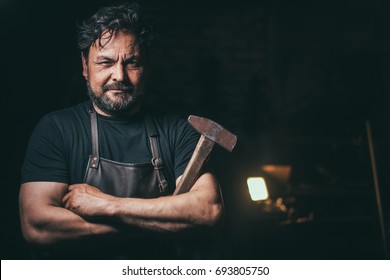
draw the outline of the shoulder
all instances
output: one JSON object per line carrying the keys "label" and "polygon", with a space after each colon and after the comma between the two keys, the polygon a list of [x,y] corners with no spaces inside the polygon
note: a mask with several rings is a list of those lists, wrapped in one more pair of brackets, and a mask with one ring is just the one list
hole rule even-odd
{"label": "shoulder", "polygon": [[42,120],[48,121],[50,120],[56,122],[62,122],[69,121],[77,119],[84,117],[88,117],[88,110],[89,102],[85,102],[77,104],[71,107],[66,108],[54,111],[49,113],[44,116],[43,116]]}
{"label": "shoulder", "polygon": [[37,126],[38,127],[43,126],[49,128],[67,129],[69,126],[74,125],[78,123],[83,123],[89,118],[87,108],[88,110],[88,102],[84,102],[68,108],[58,110],[48,113],[42,117]]}
{"label": "shoulder", "polygon": [[74,131],[79,131],[81,126],[87,127],[86,120],[88,117],[88,112],[83,108],[87,108],[87,104],[82,103],[68,108],[55,111],[48,113],[41,118],[35,127],[32,134],[30,139],[41,139],[42,137],[48,139],[56,139],[63,138],[70,134]]}

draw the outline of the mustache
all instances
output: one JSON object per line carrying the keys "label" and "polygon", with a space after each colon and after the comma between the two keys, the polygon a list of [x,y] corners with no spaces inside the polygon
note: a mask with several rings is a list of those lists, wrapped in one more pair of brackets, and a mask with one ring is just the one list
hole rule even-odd
{"label": "mustache", "polygon": [[130,85],[132,84],[127,84],[120,82],[114,82],[114,83],[107,85],[103,86],[102,89],[103,91],[112,90],[124,90],[122,91],[130,92],[134,90],[134,86]]}

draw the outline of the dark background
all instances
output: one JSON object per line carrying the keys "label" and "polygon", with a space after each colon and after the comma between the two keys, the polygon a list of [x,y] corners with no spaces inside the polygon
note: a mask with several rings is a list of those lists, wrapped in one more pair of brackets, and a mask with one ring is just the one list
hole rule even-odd
{"label": "dark background", "polygon": [[[371,126],[386,226],[386,234],[389,239],[390,194],[388,164],[389,147],[390,3],[384,0],[291,1],[271,0],[210,1],[141,0],[152,15],[160,35],[153,56],[153,68],[147,105],[168,112],[181,115],[196,114],[211,118],[239,136],[239,142],[232,155],[217,147],[213,157],[224,194],[227,212],[226,219],[220,233],[203,241],[205,250],[194,258],[240,259],[385,259],[382,243],[367,141],[366,120]],[[100,6],[113,1],[50,1],[0,0],[2,72],[1,76],[2,110],[2,196],[1,259],[29,259],[28,249],[21,236],[18,217],[18,197],[20,170],[29,136],[39,119],[48,112],[69,106],[86,99],[79,52],[76,46],[76,22],[89,16]],[[261,166],[267,164],[292,166],[292,172],[286,185],[269,178],[270,195],[274,202],[278,197],[288,209],[288,213],[251,201],[246,186],[246,177],[261,175]]]}

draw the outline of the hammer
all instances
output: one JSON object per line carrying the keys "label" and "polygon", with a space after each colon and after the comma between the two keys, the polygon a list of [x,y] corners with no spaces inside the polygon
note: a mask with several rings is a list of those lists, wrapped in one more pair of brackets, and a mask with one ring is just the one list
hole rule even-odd
{"label": "hammer", "polygon": [[205,162],[209,156],[215,143],[217,143],[227,150],[231,152],[236,144],[237,140],[237,136],[228,131],[218,124],[208,119],[192,115],[189,115],[188,120],[189,124],[197,131],[201,134],[200,138],[189,162],[173,194],[175,195],[187,192],[190,190],[196,181]]}

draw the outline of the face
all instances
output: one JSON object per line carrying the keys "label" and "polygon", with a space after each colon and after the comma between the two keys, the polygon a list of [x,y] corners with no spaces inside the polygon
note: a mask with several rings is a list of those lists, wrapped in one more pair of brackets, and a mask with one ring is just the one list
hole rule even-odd
{"label": "face", "polygon": [[83,75],[87,81],[88,93],[96,108],[101,113],[108,115],[118,115],[131,113],[138,109],[143,92],[143,77],[144,67],[141,61],[139,46],[134,35],[117,32],[108,40],[108,33],[103,33],[101,40],[102,49],[97,41],[90,48],[87,61],[82,55],[83,69]]}

